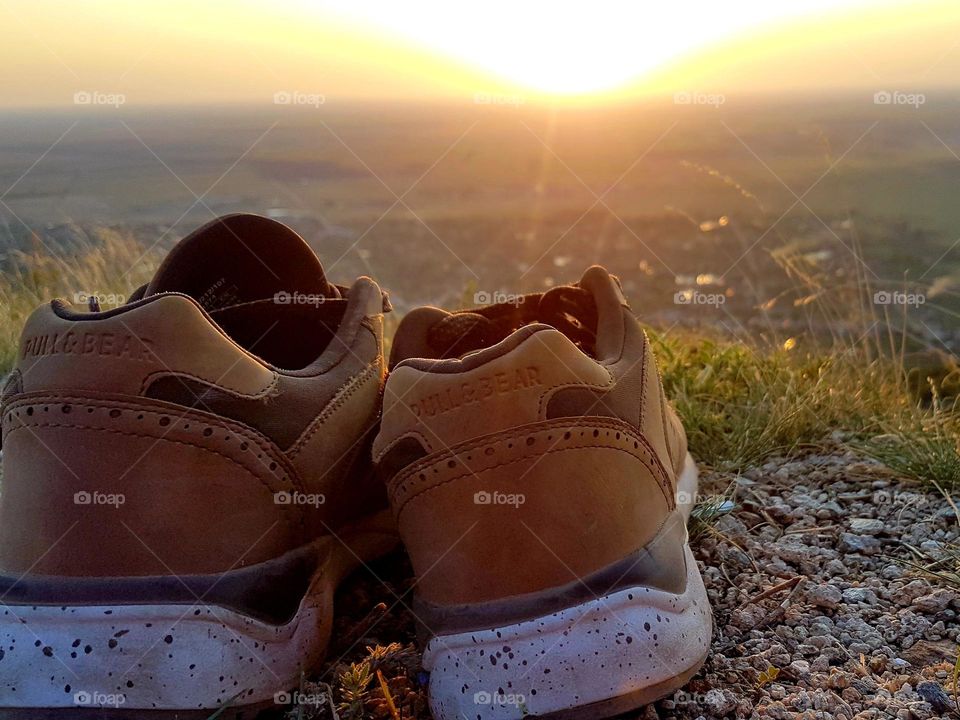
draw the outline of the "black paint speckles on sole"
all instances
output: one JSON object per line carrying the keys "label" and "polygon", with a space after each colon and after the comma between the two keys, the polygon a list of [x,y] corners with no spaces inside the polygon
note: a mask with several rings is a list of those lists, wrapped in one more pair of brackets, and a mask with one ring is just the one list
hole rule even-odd
{"label": "black paint speckles on sole", "polygon": [[528,717],[537,717],[543,720],[599,720],[635,710],[670,695],[687,684],[697,673],[703,665],[709,653],[705,652],[695,665],[675,677],[630,693],[572,708],[547,713],[540,715],[528,715]]}
{"label": "black paint speckles on sole", "polygon": [[706,658],[712,634],[712,618],[702,579],[689,548],[685,548],[688,577],[685,592],[678,594],[642,587],[621,590],[541,617],[491,629],[438,636],[429,642],[423,661],[430,673],[430,705],[436,720],[453,720],[464,717],[486,720],[516,720],[525,715],[547,715],[570,712],[574,718],[629,709],[681,687]]}
{"label": "black paint speckles on sole", "polygon": [[197,602],[144,604],[8,605],[0,612],[0,716],[35,719],[44,717],[117,718],[150,716],[205,718],[222,706],[230,706],[228,717],[251,718],[245,707],[272,703],[275,692],[298,686],[301,673],[317,666],[325,653],[332,626],[334,588],[359,564],[389,552],[398,542],[389,511],[368,517],[334,538],[329,535],[314,542],[327,544],[316,552],[319,561],[291,620],[277,624],[224,607]]}

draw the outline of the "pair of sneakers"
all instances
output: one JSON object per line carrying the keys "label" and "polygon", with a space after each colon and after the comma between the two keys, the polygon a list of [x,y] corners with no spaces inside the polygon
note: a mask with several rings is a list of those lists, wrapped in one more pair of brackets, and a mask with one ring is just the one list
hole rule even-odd
{"label": "pair of sneakers", "polygon": [[251,214],[218,218],[179,242],[149,282],[116,310],[79,312],[58,299],[38,309],[25,324],[16,365],[2,390],[3,475],[0,502],[0,709],[109,708],[207,713],[221,705],[256,709],[321,662],[331,634],[334,589],[350,571],[404,543],[416,575],[415,614],[422,629],[431,708],[437,720],[608,716],[650,702],[685,684],[707,656],[712,626],[707,596],[685,532],[698,478],[681,425],[665,397],[650,346],[614,279],[600,267],[589,268],[578,283],[455,314],[427,306],[407,313],[393,339],[387,378],[382,326],[389,303],[375,282],[362,276],[349,288],[330,284],[310,246],[285,226]]}

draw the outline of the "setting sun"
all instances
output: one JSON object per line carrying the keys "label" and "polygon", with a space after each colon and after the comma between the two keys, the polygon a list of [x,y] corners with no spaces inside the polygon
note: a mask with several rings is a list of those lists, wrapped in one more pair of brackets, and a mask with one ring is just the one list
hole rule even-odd
{"label": "setting sun", "polygon": [[858,0],[814,0],[804,3],[773,3],[763,0],[736,0],[722,4],[682,1],[659,4],[603,0],[585,5],[501,0],[485,3],[483,12],[467,14],[460,5],[434,0],[395,4],[341,0],[298,0],[308,10],[337,13],[340,17],[487,72],[531,91],[564,95],[601,92],[616,89],[691,52],[766,26],[773,26],[793,19],[868,5],[875,9],[889,3]]}
{"label": "setting sun", "polygon": [[265,102],[279,91],[295,91],[342,101],[361,99],[470,99],[480,93],[500,93],[529,102],[587,102],[689,91],[752,93],[879,86],[922,81],[928,86],[951,85],[955,76],[952,52],[960,8],[950,0],[927,0],[909,4],[892,0],[811,0],[805,3],[732,0],[722,5],[681,0],[658,4],[599,0],[589,3],[514,2],[491,0],[480,9],[436,0],[412,0],[403,4],[358,0],[237,0],[231,3],[166,0],[162,3],[129,4],[118,0],[92,0],[69,12],[56,0],[0,4],[5,33],[1,55],[15,71],[0,75],[0,106],[67,106],[78,89],[127,96],[133,104]]}

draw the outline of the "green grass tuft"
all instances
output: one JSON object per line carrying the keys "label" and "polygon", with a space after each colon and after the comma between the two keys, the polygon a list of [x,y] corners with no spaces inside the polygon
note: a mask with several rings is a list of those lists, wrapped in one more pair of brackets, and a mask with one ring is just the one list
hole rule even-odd
{"label": "green grass tuft", "polygon": [[907,390],[900,371],[892,361],[864,359],[863,353],[827,351],[814,346],[804,350],[793,342],[766,350],[704,335],[651,333],[667,394],[683,419],[691,451],[698,460],[721,470],[742,470],[759,464],[772,454],[791,454],[800,448],[821,443],[835,431],[870,436],[882,423],[914,414],[916,402]]}
{"label": "green grass tuft", "polygon": [[933,485],[946,494],[960,489],[960,417],[956,411],[956,401],[945,406],[935,389],[932,402],[927,412],[919,411],[900,419],[899,423],[885,425],[886,432],[853,444],[864,453],[879,461],[900,475]]}

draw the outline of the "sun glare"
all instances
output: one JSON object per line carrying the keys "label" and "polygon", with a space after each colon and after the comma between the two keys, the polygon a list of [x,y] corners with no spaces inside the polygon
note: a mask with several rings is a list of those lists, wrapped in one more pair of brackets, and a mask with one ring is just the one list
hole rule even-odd
{"label": "sun glare", "polygon": [[868,4],[863,0],[808,0],[804,2],[772,2],[768,0],[731,0],[723,4],[674,0],[664,3],[603,1],[571,3],[493,0],[466,10],[463,5],[442,0],[414,0],[402,3],[381,3],[358,0],[296,0],[314,11],[332,12],[349,21],[440,54],[528,90],[564,95],[609,91],[636,80],[655,69],[696,50],[757,28],[802,16]]}
{"label": "sun glare", "polygon": [[9,0],[6,16],[0,0],[0,14],[10,25],[0,57],[17,70],[0,76],[0,106],[55,106],[70,102],[78,87],[124,93],[142,103],[175,104],[259,101],[289,87],[338,99],[411,100],[499,96],[531,103],[585,105],[688,91],[749,93],[872,87],[955,86],[952,46],[960,12],[957,0],[727,0],[723,3],[688,0],[595,0],[572,2],[533,0],[487,0],[479,5],[443,0],[239,0],[199,3],[194,0],[166,0],[162,3],[131,3],[126,0],[90,0],[65,10],[62,0]]}

